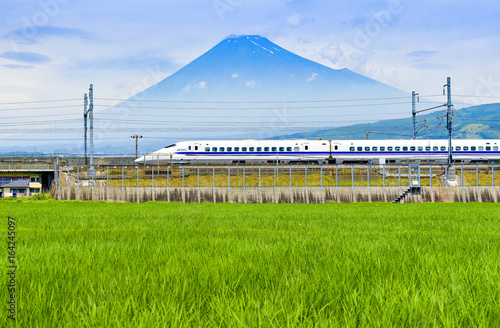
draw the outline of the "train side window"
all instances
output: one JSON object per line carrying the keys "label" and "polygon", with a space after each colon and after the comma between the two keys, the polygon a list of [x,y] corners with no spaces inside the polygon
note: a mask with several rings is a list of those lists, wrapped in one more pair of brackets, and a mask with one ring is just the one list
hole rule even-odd
{"label": "train side window", "polygon": [[273,152],[277,151],[277,147],[273,147],[271,148]]}
{"label": "train side window", "polygon": [[262,147],[257,147],[257,151],[260,152],[262,151]]}
{"label": "train side window", "polygon": [[227,147],[227,151],[230,152],[232,151],[232,147]]}
{"label": "train side window", "polygon": [[423,151],[423,147],[421,146],[419,146],[418,149],[418,151]]}
{"label": "train side window", "polygon": [[224,152],[225,150],[225,148],[224,147],[220,147],[219,150],[220,152]]}
{"label": "train side window", "polygon": [[270,148],[268,147],[264,147],[264,151],[267,152],[268,152]]}
{"label": "train side window", "polygon": [[291,152],[292,151],[292,147],[287,147],[286,150],[287,152]]}
{"label": "train side window", "polygon": [[388,147],[387,150],[389,151],[393,151],[393,147]]}
{"label": "train side window", "polygon": [[217,148],[215,147],[213,147],[212,150],[213,152],[217,152]]}
{"label": "train side window", "polygon": [[411,151],[415,151],[416,149],[416,147],[415,146],[411,146],[410,149]]}
{"label": "train side window", "polygon": [[357,151],[362,151],[362,147],[357,147]]}
{"label": "train side window", "polygon": [[463,149],[464,151],[468,151],[469,149],[469,147],[468,146],[464,146]]}
{"label": "train side window", "polygon": [[309,146],[307,145],[305,145],[305,150],[308,150],[309,148]]}
{"label": "train side window", "polygon": [[458,145],[455,149],[456,151],[460,151],[461,149],[460,145],[459,147]]}
{"label": "train side window", "polygon": [[475,146],[471,146],[471,151],[476,151],[476,147]]}
{"label": "train side window", "polygon": [[408,147],[406,146],[404,146],[403,149],[403,151],[408,151]]}
{"label": "train side window", "polygon": [[351,146],[350,149],[350,151],[355,151],[355,147]]}
{"label": "train side window", "polygon": [[246,152],[247,151],[247,147],[242,147],[242,152]]}
{"label": "train side window", "polygon": [[385,151],[386,149],[386,148],[382,146],[381,148],[380,146],[380,151]]}
{"label": "train side window", "polygon": [[446,151],[446,147],[445,146],[441,146],[440,149],[442,151]]}
{"label": "train side window", "polygon": [[498,151],[498,146],[494,146],[493,149],[494,151]]}
{"label": "train side window", "polygon": [[249,147],[249,151],[251,152],[255,151],[255,147]]}
{"label": "train side window", "polygon": [[430,151],[431,149],[431,147],[430,146],[426,146],[425,149],[426,151]]}
{"label": "train side window", "polygon": [[234,151],[237,152],[241,151],[240,150],[240,147],[234,147]]}
{"label": "train side window", "polygon": [[298,151],[301,149],[298,147],[294,147],[294,151]]}
{"label": "train side window", "polygon": [[335,145],[335,148],[333,149],[338,150],[338,145]]}
{"label": "train side window", "polygon": [[479,146],[478,149],[479,151],[483,151],[484,149],[484,147],[483,146]]}
{"label": "train side window", "polygon": [[365,147],[365,151],[370,151],[370,147]]}
{"label": "train side window", "polygon": [[205,147],[205,152],[210,152],[210,147]]}
{"label": "train side window", "polygon": [[397,146],[399,147],[395,147],[395,151],[400,151],[401,149],[401,147]]}
{"label": "train side window", "polygon": [[440,149],[436,146],[434,146],[433,149],[433,151],[437,151]]}
{"label": "train side window", "polygon": [[486,151],[491,151],[491,147],[490,146],[486,146],[486,150],[485,148]]}
{"label": "train side window", "polygon": [[374,151],[377,151],[378,149],[378,147],[372,147],[373,152]]}
{"label": "train side window", "polygon": [[283,147],[279,147],[279,151],[282,152],[286,149]]}

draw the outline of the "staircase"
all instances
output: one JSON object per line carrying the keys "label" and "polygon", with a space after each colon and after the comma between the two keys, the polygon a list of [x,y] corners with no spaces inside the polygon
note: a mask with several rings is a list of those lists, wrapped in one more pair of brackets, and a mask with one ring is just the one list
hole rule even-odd
{"label": "staircase", "polygon": [[392,203],[400,203],[407,195],[411,193],[413,195],[421,195],[421,187],[409,187],[407,190],[402,193],[399,197],[395,199]]}

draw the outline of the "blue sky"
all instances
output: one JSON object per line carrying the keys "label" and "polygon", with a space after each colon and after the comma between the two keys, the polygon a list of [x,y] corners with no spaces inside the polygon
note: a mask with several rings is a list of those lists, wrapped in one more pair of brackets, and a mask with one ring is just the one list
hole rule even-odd
{"label": "blue sky", "polygon": [[423,95],[440,94],[448,76],[452,76],[453,94],[475,96],[471,98],[455,98],[470,103],[483,103],[499,101],[500,93],[500,5],[497,1],[427,0],[350,1],[322,0],[215,0],[117,1],[43,0],[37,1],[15,0],[0,0],[0,99],[1,103],[52,99],[79,98],[87,91],[89,83],[94,83],[98,96],[110,98],[127,98],[168,76],[208,50],[226,37],[233,34],[260,34],[290,51],[333,68],[346,68],[408,92],[415,90]]}

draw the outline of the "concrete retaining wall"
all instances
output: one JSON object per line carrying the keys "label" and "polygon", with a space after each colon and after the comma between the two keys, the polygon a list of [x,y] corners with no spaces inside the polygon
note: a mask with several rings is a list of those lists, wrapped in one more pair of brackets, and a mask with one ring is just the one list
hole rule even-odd
{"label": "concrete retaining wall", "polygon": [[[93,191],[90,187],[74,187],[53,190],[55,199],[68,200],[89,200],[98,201],[103,200],[113,202],[144,202],[148,201],[191,202],[211,202],[250,203],[326,203],[330,202],[341,203],[364,202],[391,202],[406,190],[398,187],[388,187],[352,188],[348,187],[336,188],[322,188],[318,187],[304,188],[264,188],[260,190],[256,188],[233,188],[229,190],[225,188],[138,188],[133,187],[115,188],[95,187]],[[408,195],[403,202],[494,202],[498,202],[500,198],[500,187],[463,187],[436,187],[432,188],[422,188],[422,196]]]}

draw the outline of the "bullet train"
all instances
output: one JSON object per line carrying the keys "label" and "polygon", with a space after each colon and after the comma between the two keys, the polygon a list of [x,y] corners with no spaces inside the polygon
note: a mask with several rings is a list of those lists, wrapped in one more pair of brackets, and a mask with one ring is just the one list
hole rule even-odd
{"label": "bullet train", "polygon": [[[424,162],[446,162],[448,157],[448,140],[420,140],[415,140],[215,140],[178,142],[136,159],[136,164],[145,164],[170,163],[174,164],[205,163],[223,163],[227,164],[246,163],[357,163],[370,162],[382,164],[386,163],[419,161]],[[500,139],[483,140],[477,139],[465,139],[461,140],[452,140],[452,158],[454,162],[486,162],[494,160],[500,160]]]}

